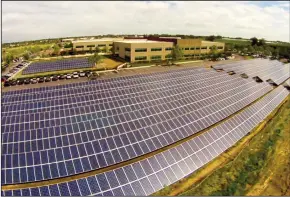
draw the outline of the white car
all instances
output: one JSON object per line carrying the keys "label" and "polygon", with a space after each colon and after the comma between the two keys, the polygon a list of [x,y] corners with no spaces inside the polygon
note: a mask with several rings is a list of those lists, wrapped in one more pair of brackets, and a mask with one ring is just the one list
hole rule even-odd
{"label": "white car", "polygon": [[79,78],[79,75],[77,74],[73,74],[73,76],[71,77],[75,78]]}
{"label": "white car", "polygon": [[69,79],[73,78],[72,77],[72,75],[71,74],[67,74],[66,78]]}
{"label": "white car", "polygon": [[80,77],[85,77],[87,75],[83,72],[82,72],[80,73],[79,74]]}

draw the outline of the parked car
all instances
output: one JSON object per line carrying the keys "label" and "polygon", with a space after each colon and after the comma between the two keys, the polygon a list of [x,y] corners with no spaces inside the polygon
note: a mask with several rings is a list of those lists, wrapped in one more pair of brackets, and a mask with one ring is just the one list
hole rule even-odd
{"label": "parked car", "polygon": [[78,72],[73,72],[73,75],[78,75]]}
{"label": "parked car", "polygon": [[24,80],[21,79],[17,81],[18,86],[19,85],[23,85],[24,84]]}
{"label": "parked car", "polygon": [[13,86],[17,85],[17,81],[16,80],[12,80],[11,82],[10,80],[10,85]]}
{"label": "parked car", "polygon": [[57,81],[58,79],[58,77],[56,76],[52,76],[51,79],[53,81]]}
{"label": "parked car", "polygon": [[24,84],[30,84],[31,83],[30,79],[24,79]]}
{"label": "parked car", "polygon": [[45,79],[42,77],[41,76],[38,80],[38,83],[43,83]]}
{"label": "parked car", "polygon": [[70,79],[72,78],[72,75],[71,74],[67,74],[67,77],[65,78]]}
{"label": "parked car", "polygon": [[5,75],[1,77],[1,82],[3,82],[7,81],[9,77],[6,75]]}
{"label": "parked car", "polygon": [[49,77],[45,77],[44,81],[46,82],[50,82],[51,80],[51,78]]}
{"label": "parked car", "polygon": [[86,75],[86,73],[82,72],[80,72],[79,75],[81,77],[85,77]]}
{"label": "parked car", "polygon": [[34,84],[38,83],[37,82],[37,80],[38,79],[35,78],[31,79],[31,83]]}
{"label": "parked car", "polygon": [[87,77],[88,77],[94,73],[90,71],[86,71],[85,73]]}
{"label": "parked car", "polygon": [[61,80],[66,79],[66,75],[60,75],[59,79]]}
{"label": "parked car", "polygon": [[79,78],[79,75],[77,74],[73,74],[73,76],[71,77],[75,78]]}
{"label": "parked car", "polygon": [[10,86],[10,82],[9,81],[5,81],[4,83],[4,87],[9,87]]}

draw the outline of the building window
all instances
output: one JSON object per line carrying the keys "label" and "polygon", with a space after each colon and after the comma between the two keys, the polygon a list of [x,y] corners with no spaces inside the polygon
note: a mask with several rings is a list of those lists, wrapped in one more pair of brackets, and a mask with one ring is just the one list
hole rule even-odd
{"label": "building window", "polygon": [[196,50],[200,50],[200,47],[196,47]]}
{"label": "building window", "polygon": [[135,52],[147,52],[147,48],[137,48],[136,47]]}
{"label": "building window", "polygon": [[125,60],[127,61],[131,61],[131,60],[130,56],[126,55],[125,56]]}
{"label": "building window", "polygon": [[189,48],[184,48],[184,50],[189,50]]}
{"label": "building window", "polygon": [[162,48],[151,48],[151,51],[162,51]]}
{"label": "building window", "polygon": [[109,46],[113,46],[113,44],[109,44]]}
{"label": "building window", "polygon": [[84,46],[76,46],[76,48],[84,48]]}
{"label": "building window", "polygon": [[130,52],[132,50],[129,48],[125,48],[125,51]]}
{"label": "building window", "polygon": [[193,56],[193,54],[185,54],[184,57],[189,57]]}
{"label": "building window", "polygon": [[172,49],[172,47],[166,47],[165,50],[167,51],[171,51]]}
{"label": "building window", "polygon": [[190,50],[195,50],[195,47],[191,47]]}
{"label": "building window", "polygon": [[117,45],[116,50],[119,50],[119,47]]}
{"label": "building window", "polygon": [[147,60],[147,57],[145,56],[137,56],[136,55],[135,60]]}
{"label": "building window", "polygon": [[161,60],[161,56],[159,55],[157,56],[151,56],[151,60]]}
{"label": "building window", "polygon": [[105,47],[107,45],[105,44],[99,44],[98,47]]}
{"label": "building window", "polygon": [[87,48],[94,47],[96,46],[94,45],[87,45]]}
{"label": "building window", "polygon": [[218,46],[217,49],[223,49],[223,46]]}
{"label": "building window", "polygon": [[201,47],[201,49],[204,49],[202,50],[207,49],[206,45],[205,47]]}
{"label": "building window", "polygon": [[172,59],[172,55],[170,54],[168,54],[164,57],[167,59]]}

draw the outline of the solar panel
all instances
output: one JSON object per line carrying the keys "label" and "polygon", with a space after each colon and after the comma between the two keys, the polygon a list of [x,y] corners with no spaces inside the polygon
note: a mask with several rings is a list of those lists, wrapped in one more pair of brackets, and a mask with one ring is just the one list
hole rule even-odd
{"label": "solar panel", "polygon": [[74,69],[83,68],[88,68],[93,67],[93,64],[88,61],[88,58],[77,58],[75,59],[65,59],[61,60],[49,61],[35,62],[31,64],[26,68],[23,70],[22,74],[24,75],[38,73],[44,72],[48,72],[62,70]]}
{"label": "solar panel", "polygon": [[149,195],[163,188],[164,185],[169,185],[186,176],[195,171],[219,155],[234,144],[248,133],[268,116],[289,94],[287,90],[280,86],[270,93],[238,114],[234,116],[210,130],[194,138],[175,147],[162,152],[143,160],[106,172],[80,179],[52,185],[39,187],[4,191],[3,193],[5,196],[20,195],[26,192],[36,196],[43,195],[109,195]]}
{"label": "solar panel", "polygon": [[290,71],[289,73],[290,65],[290,64],[284,64],[281,62],[274,60],[276,61],[264,60],[248,60],[250,61],[227,64],[214,66],[214,68],[219,69],[223,69],[228,72],[233,71],[237,74],[245,74],[252,78],[257,76],[258,77],[264,81],[267,81],[271,79],[273,82],[279,85],[290,77]]}
{"label": "solar panel", "polygon": [[[51,97],[47,94],[39,94],[40,100],[36,97],[24,102],[5,103],[3,107],[2,124],[2,150],[3,166],[2,171],[7,174],[12,174],[6,180],[2,178],[2,184],[30,182],[67,176],[105,167],[128,160],[153,151],[187,137],[212,125],[246,106],[273,88],[266,83],[255,83],[254,81],[202,69],[186,69],[186,72],[172,72],[153,75],[153,77],[132,77],[128,84],[123,80],[121,85],[116,79],[105,81],[101,84],[87,85],[91,88],[81,88],[79,95],[74,96],[74,92],[68,92],[56,98]],[[48,93],[52,96],[60,90],[56,89]],[[94,86],[103,87],[102,89],[94,89]],[[24,172],[29,176],[21,177]],[[65,96],[70,94],[70,100]],[[15,98],[22,98],[18,94]],[[14,163],[10,162],[13,157]],[[36,171],[41,173],[35,174]]]}

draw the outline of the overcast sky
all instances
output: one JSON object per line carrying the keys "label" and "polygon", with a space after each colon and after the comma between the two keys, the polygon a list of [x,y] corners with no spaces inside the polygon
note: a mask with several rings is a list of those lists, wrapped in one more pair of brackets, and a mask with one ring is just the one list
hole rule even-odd
{"label": "overcast sky", "polygon": [[161,2],[157,1],[153,2],[133,1],[124,2],[120,1],[110,2],[95,2],[91,1],[85,2],[75,1],[71,2],[43,1],[45,2],[29,1],[18,2],[16,1],[2,1],[2,38],[4,43],[9,42],[50,38],[77,36],[86,36],[104,34],[151,34],[156,33],[206,35],[220,35],[224,36],[250,38],[254,36],[271,40],[277,40],[289,42],[290,38],[289,31],[289,12],[290,14],[289,2],[285,1],[277,2],[205,2],[175,2],[171,1],[165,2]]}

